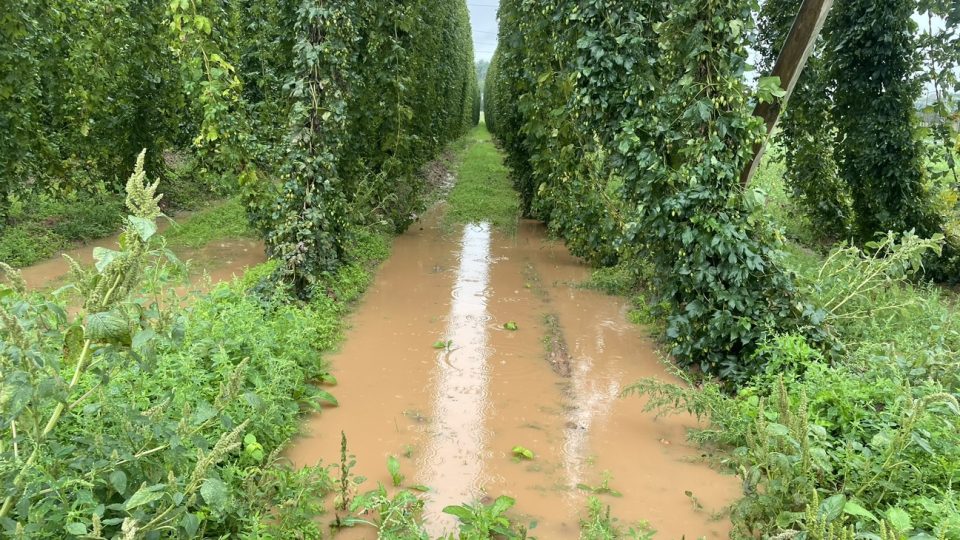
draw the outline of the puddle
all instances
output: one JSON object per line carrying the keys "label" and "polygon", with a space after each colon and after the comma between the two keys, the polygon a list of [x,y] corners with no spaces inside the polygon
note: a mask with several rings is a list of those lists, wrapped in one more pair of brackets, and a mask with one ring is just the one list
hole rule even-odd
{"label": "puddle", "polygon": [[[443,506],[509,495],[517,499],[514,514],[538,525],[531,533],[541,539],[576,538],[589,494],[576,485],[600,486],[609,471],[609,486],[623,497],[600,496],[624,524],[646,519],[658,531],[657,538],[727,538],[729,521],[711,517],[737,498],[740,485],[735,477],[721,474],[698,462],[701,452],[685,443],[685,431],[695,420],[686,416],[659,419],[641,412],[642,401],[617,397],[624,386],[649,375],[672,381],[640,328],[625,321],[628,306],[621,299],[571,287],[590,273],[558,243],[548,240],[542,225],[523,221],[516,237],[502,236],[481,223],[444,236],[434,211],[409,232],[395,239],[393,252],[353,316],[342,349],[330,357],[339,385],[332,389],[341,405],[306,419],[305,433],[286,453],[298,466],[339,462],[340,430],[346,433],[350,452],[358,457],[357,471],[368,478],[364,490],[391,483],[385,465],[388,455],[399,456],[406,485],[424,484],[429,487],[425,517],[433,538],[454,526],[441,512]],[[570,360],[570,377],[557,376],[549,362],[545,340],[551,325],[561,330]],[[336,538],[355,539],[376,538],[373,529],[358,528],[341,532]],[[533,461],[515,462],[510,451],[519,444],[537,454]],[[449,350],[435,350],[434,342],[450,340]],[[509,320],[517,323],[516,332],[502,327]],[[702,507],[698,509],[686,492],[690,491]]]}
{"label": "puddle", "polygon": [[431,528],[438,531],[451,530],[456,526],[456,518],[442,513],[442,508],[454,501],[471,501],[479,498],[482,486],[487,434],[485,416],[489,408],[488,386],[490,369],[488,362],[491,355],[487,337],[490,318],[487,313],[489,282],[491,233],[489,224],[465,226],[460,244],[460,256],[447,323],[447,329],[441,339],[447,346],[437,353],[433,369],[435,380],[430,411],[432,420],[424,450],[417,461],[417,477],[432,490],[425,509]]}
{"label": "puddle", "polygon": [[[190,285],[178,288],[181,294],[189,290],[205,290],[210,285],[229,280],[236,275],[241,275],[245,268],[265,262],[266,257],[263,243],[257,240],[242,238],[229,238],[215,241],[200,248],[186,248],[173,250],[182,261],[190,263]],[[118,249],[119,233],[112,236],[97,240],[63,252],[48,260],[20,269],[28,288],[34,290],[57,287],[66,283],[69,272],[69,265],[63,255],[68,255],[82,265],[86,266],[94,264],[93,251],[96,246],[111,249]],[[169,220],[160,218],[157,223],[159,232],[163,232],[171,225]],[[191,213],[185,212],[175,216],[178,222],[182,223],[190,219]]]}

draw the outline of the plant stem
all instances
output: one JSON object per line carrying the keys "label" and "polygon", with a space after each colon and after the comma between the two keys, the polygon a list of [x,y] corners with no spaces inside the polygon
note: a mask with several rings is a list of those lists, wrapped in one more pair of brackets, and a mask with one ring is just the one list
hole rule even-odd
{"label": "plant stem", "polygon": [[[14,488],[20,488],[25,480],[27,472],[32,468],[39,456],[40,450],[46,437],[52,432],[66,408],[65,402],[59,402],[55,408],[34,446],[32,452],[14,480]],[[77,386],[83,373],[93,340],[85,339],[84,345],[77,360],[73,376],[67,390],[68,395]],[[0,518],[6,517],[14,503],[15,495],[9,495],[5,499],[0,511]],[[107,304],[120,282],[122,275],[118,275],[103,301],[103,305]]]}

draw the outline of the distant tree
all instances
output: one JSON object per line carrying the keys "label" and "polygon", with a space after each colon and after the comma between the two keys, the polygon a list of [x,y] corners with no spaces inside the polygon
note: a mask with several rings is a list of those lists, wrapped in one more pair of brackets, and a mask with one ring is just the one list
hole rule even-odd
{"label": "distant tree", "polygon": [[476,70],[479,88],[484,88],[487,73],[490,65],[490,61],[485,59],[481,59],[476,62]]}

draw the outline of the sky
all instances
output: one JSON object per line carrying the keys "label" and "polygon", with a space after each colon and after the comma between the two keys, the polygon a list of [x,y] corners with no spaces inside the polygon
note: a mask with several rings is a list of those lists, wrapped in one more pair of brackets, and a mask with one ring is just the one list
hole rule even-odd
{"label": "sky", "polygon": [[485,59],[490,61],[496,48],[497,40],[497,11],[500,0],[467,0],[470,12],[473,31],[474,51],[476,60]]}

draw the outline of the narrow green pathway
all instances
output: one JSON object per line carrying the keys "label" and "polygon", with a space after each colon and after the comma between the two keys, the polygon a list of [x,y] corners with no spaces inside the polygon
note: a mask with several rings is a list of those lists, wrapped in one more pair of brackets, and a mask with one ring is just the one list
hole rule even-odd
{"label": "narrow green pathway", "polygon": [[447,221],[453,223],[463,223],[487,221],[500,230],[516,231],[519,210],[519,202],[517,194],[510,183],[508,170],[503,163],[503,157],[493,143],[491,134],[482,123],[467,134],[464,148],[458,156],[460,163],[457,172],[458,181],[448,197]]}

